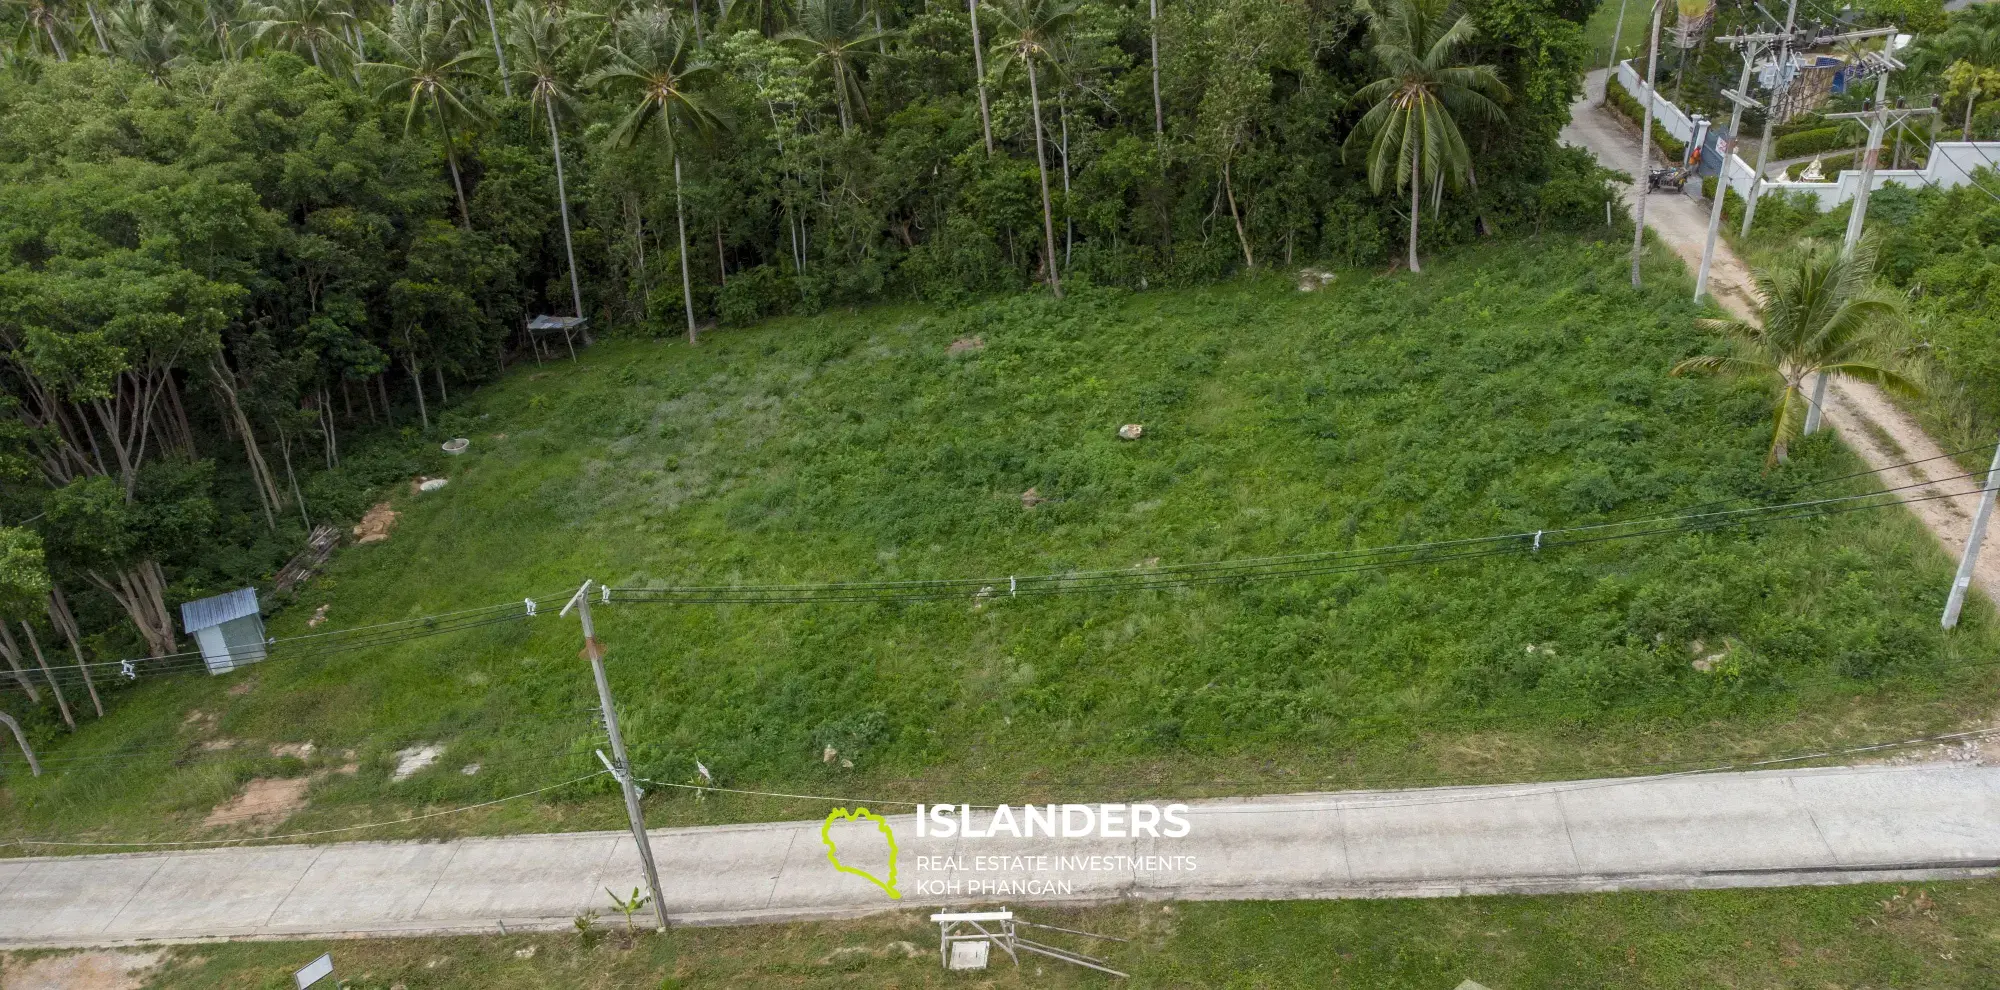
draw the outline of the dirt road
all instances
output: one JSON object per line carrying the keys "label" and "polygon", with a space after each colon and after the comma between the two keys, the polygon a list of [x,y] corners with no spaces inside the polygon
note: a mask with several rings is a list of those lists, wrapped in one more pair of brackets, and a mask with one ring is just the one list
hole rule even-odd
{"label": "dirt road", "polygon": [[[1836,378],[1829,390],[1826,419],[1877,475],[1882,489],[1897,488],[1906,499],[1959,491],[1967,495],[1913,503],[1909,507],[1955,561],[1962,553],[1976,506],[1980,479],[1957,477],[1965,472],[1917,423],[1871,384]],[[1600,107],[1606,73],[1602,69],[1588,74],[1584,97],[1573,104],[1571,120],[1561,133],[1562,142],[1592,151],[1607,166],[1629,173],[1634,170],[1639,144],[1637,127]],[[1694,271],[1699,266],[1709,212],[1708,202],[1676,192],[1654,192],[1647,197],[1646,225]],[[1737,317],[1751,318],[1754,295],[1748,269],[1720,239],[1709,280],[1716,301]],[[1984,554],[1973,581],[1991,600],[2000,601],[2000,554]]]}

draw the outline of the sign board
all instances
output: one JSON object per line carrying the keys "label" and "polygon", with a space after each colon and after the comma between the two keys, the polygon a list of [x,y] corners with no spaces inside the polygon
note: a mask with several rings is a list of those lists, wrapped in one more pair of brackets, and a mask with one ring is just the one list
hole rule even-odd
{"label": "sign board", "polygon": [[333,967],[330,952],[316,959],[295,973],[296,984],[299,990],[303,990],[332,975]]}

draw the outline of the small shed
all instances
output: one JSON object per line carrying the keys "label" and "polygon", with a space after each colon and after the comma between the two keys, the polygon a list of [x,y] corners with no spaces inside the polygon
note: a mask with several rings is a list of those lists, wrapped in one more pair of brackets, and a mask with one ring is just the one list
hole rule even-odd
{"label": "small shed", "polygon": [[578,316],[537,315],[527,322],[527,334],[538,363],[542,362],[544,345],[553,354],[553,337],[559,334],[564,340],[571,359],[575,360],[575,338],[582,336],[586,344],[590,342],[587,332],[587,318]]}
{"label": "small shed", "polygon": [[241,666],[261,661],[267,655],[265,630],[261,618],[255,587],[182,604],[181,608],[185,632],[196,638],[209,673],[219,675]]}

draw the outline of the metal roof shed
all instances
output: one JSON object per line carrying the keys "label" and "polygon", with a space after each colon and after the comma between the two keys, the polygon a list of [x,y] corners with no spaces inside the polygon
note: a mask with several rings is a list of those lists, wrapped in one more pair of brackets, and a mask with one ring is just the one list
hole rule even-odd
{"label": "metal roof shed", "polygon": [[220,675],[241,666],[261,661],[266,655],[266,637],[254,588],[246,588],[226,594],[185,603],[181,607],[184,630],[196,638],[210,673]]}
{"label": "metal roof shed", "polygon": [[[526,327],[529,341],[539,365],[542,361],[543,338],[556,333],[561,333],[573,362],[576,358],[574,337],[582,335],[587,345],[590,341],[588,334],[588,319],[581,316],[572,317],[548,315],[537,315],[528,321]],[[553,351],[552,345],[548,348]]]}

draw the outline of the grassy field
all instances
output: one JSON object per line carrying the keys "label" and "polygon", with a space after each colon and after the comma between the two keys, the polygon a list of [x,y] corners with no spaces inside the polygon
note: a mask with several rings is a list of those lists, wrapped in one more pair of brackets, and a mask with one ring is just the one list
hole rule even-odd
{"label": "grassy field", "polygon": [[[1990,881],[1923,885],[1387,901],[1137,904],[1074,912],[1030,911],[1030,919],[1130,939],[1128,943],[1092,943],[1063,934],[1044,937],[1096,953],[1134,978],[1127,982],[1029,956],[1020,972],[1005,963],[982,975],[944,972],[936,958],[935,927],[915,913],[836,923],[675,931],[666,936],[612,934],[587,947],[576,935],[204,945],[167,949],[144,985],[155,990],[271,990],[291,986],[290,972],[328,950],[348,990],[565,987],[580,990],[737,987],[829,988],[1180,987],[1230,990],[1353,987],[1393,990],[1449,990],[1469,978],[1495,990],[1740,987],[1834,990],[1991,987],[2000,968],[2000,885]],[[13,954],[0,972],[18,972],[51,954]]]}
{"label": "grassy field", "polygon": [[[1830,437],[1800,444],[1793,466],[1764,474],[1768,398],[1763,382],[1669,378],[1674,361],[1704,349],[1677,265],[1664,257],[1642,293],[1628,287],[1622,246],[1552,239],[1498,243],[1443,259],[1419,278],[1346,272],[1321,293],[1272,279],[1138,295],[1082,290],[1062,303],[1021,295],[950,312],[881,308],[777,322],[702,343],[604,342],[573,364],[523,367],[443,414],[471,452],[434,461],[450,487],[390,498],[403,517],[387,542],[351,547],[270,624],[275,636],[299,635],[322,605],[330,628],[403,619],[571,589],[586,575],[622,586],[1000,575],[1125,568],[1469,537],[1632,518],[1720,500],[1730,505],[1866,490]],[[689,782],[698,757],[726,786],[938,801],[1096,800],[1579,775],[1695,765],[1902,736],[1989,715],[1994,627],[1983,605],[1948,639],[1935,628],[1950,565],[1904,512],[1832,514],[1766,526],[1256,584],[1098,596],[803,606],[609,605],[596,615],[634,762],[648,778]],[[255,777],[306,781],[286,832],[373,822],[545,788],[596,771],[595,695],[574,622],[548,609],[531,619],[311,659],[284,657],[224,678],[143,676],[73,738],[38,723],[50,776],[30,781],[9,746],[0,822],[9,834],[91,841],[268,833],[282,815],[203,822]],[[366,837],[618,826],[621,810],[603,778]],[[656,790],[649,812],[661,824],[821,815],[823,804],[725,795],[702,801]],[[443,756],[408,780],[391,780],[397,751],[432,743]]]}
{"label": "grassy field", "polygon": [[1614,31],[1623,12],[1623,27],[1618,32],[1619,58],[1645,57],[1651,5],[1637,0],[1606,0],[1601,2],[1585,25],[1585,41],[1590,54],[1587,64],[1589,68],[1602,69],[1607,64]]}

